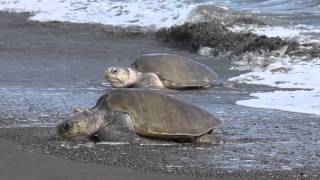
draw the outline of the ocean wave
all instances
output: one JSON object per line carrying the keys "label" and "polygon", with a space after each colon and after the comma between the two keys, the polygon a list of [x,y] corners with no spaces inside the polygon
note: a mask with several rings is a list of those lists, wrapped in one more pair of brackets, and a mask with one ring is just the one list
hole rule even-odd
{"label": "ocean wave", "polygon": [[97,0],[88,1],[86,0],[67,0],[69,1],[54,0],[0,0],[0,10],[3,10],[17,12],[32,12],[35,14],[29,19],[39,21],[64,21],[82,23],[98,23],[119,26],[138,26],[153,27],[153,28],[170,26],[174,24],[185,17],[190,10],[194,7],[194,4],[187,1],[179,0],[159,0],[155,1],[149,0],[129,0],[125,1]]}
{"label": "ocean wave", "polygon": [[[82,23],[98,23],[119,26],[141,26],[157,28],[162,27],[167,27],[181,23],[188,19],[196,19],[200,16],[206,14],[207,17],[217,13],[217,11],[210,11],[207,13],[193,15],[198,6],[206,6],[210,9],[213,5],[222,9],[227,10],[231,9],[243,11],[251,13],[259,13],[264,16],[287,18],[303,19],[304,23],[317,23],[320,16],[320,3],[316,0],[297,1],[283,0],[254,0],[250,1],[236,0],[232,1],[218,0],[203,0],[199,1],[193,0],[123,0],[89,0],[4,0],[0,0],[0,10],[19,12],[33,12],[34,14],[30,20],[43,21],[64,21]],[[193,14],[192,18],[189,17]]]}
{"label": "ocean wave", "polygon": [[[279,37],[285,39],[297,41],[302,44],[298,53],[286,54],[285,49],[272,52],[265,52],[261,54],[250,52],[245,53],[238,57],[234,63],[233,69],[252,71],[233,78],[229,80],[241,83],[266,85],[280,88],[293,89],[291,90],[283,90],[271,92],[262,92],[249,94],[254,98],[250,99],[237,101],[236,104],[249,107],[273,109],[296,112],[320,115],[320,98],[319,94],[320,90],[320,84],[317,77],[320,75],[320,61],[319,54],[313,57],[309,55],[310,50],[315,49],[315,51],[319,52],[320,39],[320,28],[314,25],[308,25],[296,24],[298,25],[274,26],[258,26],[254,25],[238,26],[229,27],[233,32],[244,33],[249,32],[270,37]],[[296,90],[297,87],[303,90]]]}

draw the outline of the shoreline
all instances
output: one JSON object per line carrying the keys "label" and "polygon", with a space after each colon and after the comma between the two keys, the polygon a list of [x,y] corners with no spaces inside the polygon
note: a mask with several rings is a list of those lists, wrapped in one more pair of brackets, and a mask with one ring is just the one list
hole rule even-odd
{"label": "shoreline", "polygon": [[[227,179],[281,179],[285,178],[308,179],[319,179],[319,151],[318,144],[320,136],[318,130],[320,126],[319,116],[271,110],[249,108],[235,105],[236,100],[249,98],[249,93],[270,91],[276,89],[271,87],[250,85],[239,85],[233,89],[215,88],[201,92],[188,91],[184,92],[168,92],[169,94],[187,102],[193,103],[213,113],[217,113],[224,121],[224,128],[216,130],[218,134],[234,139],[241,139],[247,142],[243,144],[232,144],[217,146],[201,146],[195,147],[189,144],[183,144],[176,147],[161,147],[100,145],[91,147],[67,148],[77,146],[77,142],[63,142],[54,138],[54,128],[0,128],[0,154],[5,155],[0,159],[5,159],[0,166],[7,175],[7,179],[32,179],[36,178],[40,179],[53,177],[57,172],[62,172],[61,178],[72,178],[80,166],[82,171],[75,178],[92,177],[98,179],[102,177],[107,177],[108,172],[114,172],[111,178],[118,179],[128,178],[181,179],[197,179],[201,177]],[[222,60],[214,61],[208,57],[169,47],[165,44],[154,39],[153,33],[141,34],[131,33],[121,30],[115,32],[103,30],[95,25],[64,23],[44,23],[27,21],[28,14],[20,14],[0,12],[0,35],[3,39],[0,45],[0,51],[2,55],[0,59],[0,82],[2,90],[0,94],[0,124],[6,116],[14,116],[8,120],[18,123],[22,120],[36,120],[40,122],[48,120],[53,123],[61,121],[67,117],[72,107],[90,107],[100,95],[110,90],[109,86],[105,85],[102,73],[107,65],[129,65],[133,58],[145,53],[156,53],[163,52],[177,54],[188,57],[212,67],[224,80],[241,73],[229,70],[230,63]],[[33,162],[36,167],[43,167],[41,177],[31,173],[29,168],[21,168],[18,162],[29,161],[24,157],[35,158]],[[12,169],[19,169],[21,174],[13,172]],[[9,160],[13,157],[17,158],[14,163]],[[186,176],[165,175],[167,174],[177,174]],[[297,168],[296,164],[302,164],[301,168]],[[13,156],[6,156],[10,151]],[[48,155],[51,160],[45,161]],[[38,114],[45,114],[41,118]]]}

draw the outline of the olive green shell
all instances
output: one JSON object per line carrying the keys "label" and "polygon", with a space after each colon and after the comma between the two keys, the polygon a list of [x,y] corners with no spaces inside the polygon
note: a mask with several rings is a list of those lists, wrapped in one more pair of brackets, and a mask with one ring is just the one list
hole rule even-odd
{"label": "olive green shell", "polygon": [[213,82],[217,80],[217,74],[213,70],[208,67],[204,65],[194,61],[181,56],[169,54],[149,54],[138,57],[132,65],[132,67],[139,71],[143,73],[153,73],[157,74],[166,87],[174,89],[179,89],[193,87],[210,87],[213,83]]}
{"label": "olive green shell", "polygon": [[105,101],[110,108],[114,111],[121,111],[129,114],[133,121],[133,128],[137,133],[145,136],[161,138],[179,138],[182,136],[199,136],[208,132],[214,128],[221,125],[220,120],[209,113],[193,105],[188,104],[164,94],[152,91],[142,90],[118,89],[110,92],[105,95]]}

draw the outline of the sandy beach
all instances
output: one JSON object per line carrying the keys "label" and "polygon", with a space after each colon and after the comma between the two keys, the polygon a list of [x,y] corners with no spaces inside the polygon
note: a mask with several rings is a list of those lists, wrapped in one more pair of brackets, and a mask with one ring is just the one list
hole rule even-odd
{"label": "sandy beach", "polygon": [[92,107],[98,97],[111,89],[110,85],[105,83],[103,75],[104,69],[109,65],[126,66],[131,64],[134,57],[147,53],[170,53],[182,55],[207,65],[216,71],[223,81],[242,72],[229,70],[230,64],[222,59],[216,60],[180,49],[176,49],[155,39],[152,32],[145,32],[138,28],[121,28],[92,24],[77,24],[56,22],[44,23],[27,21],[29,14],[19,14],[0,12],[0,116],[0,179],[6,180],[21,179],[180,179],[319,179],[320,155],[320,117],[316,115],[252,108],[235,105],[235,101],[249,98],[249,93],[272,91],[273,87],[239,84],[230,89],[219,87],[201,91],[167,91],[168,94],[182,100],[199,106],[221,117],[224,125],[215,132],[219,135],[236,140],[242,143],[218,145],[166,144],[162,145],[98,144],[91,142],[82,142],[62,141],[56,137],[54,125],[66,119],[70,114],[72,107]]}

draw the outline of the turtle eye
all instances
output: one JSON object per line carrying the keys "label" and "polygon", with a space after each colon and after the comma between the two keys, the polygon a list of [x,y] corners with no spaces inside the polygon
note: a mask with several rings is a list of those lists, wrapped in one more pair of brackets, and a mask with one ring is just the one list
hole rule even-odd
{"label": "turtle eye", "polygon": [[90,110],[89,109],[85,109],[83,112],[84,115],[87,116],[90,114]]}
{"label": "turtle eye", "polygon": [[72,125],[71,124],[70,122],[66,122],[63,127],[64,130],[66,131],[70,130]]}
{"label": "turtle eye", "polygon": [[117,69],[113,69],[110,71],[114,74],[115,74],[119,71]]}

